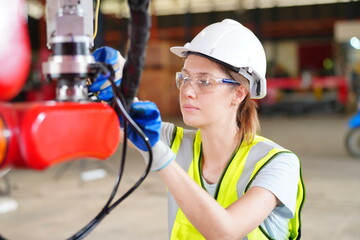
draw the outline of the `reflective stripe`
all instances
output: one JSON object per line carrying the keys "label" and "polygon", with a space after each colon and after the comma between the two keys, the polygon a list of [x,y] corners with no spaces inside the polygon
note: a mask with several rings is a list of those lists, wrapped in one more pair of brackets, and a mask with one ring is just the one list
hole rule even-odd
{"label": "reflective stripe", "polygon": [[[257,173],[269,162],[277,155],[284,152],[290,152],[271,141],[263,137],[255,136],[254,141],[250,144],[243,142],[226,169],[222,179],[218,184],[219,188],[216,200],[225,208],[240,198],[247,190]],[[176,216],[170,224],[172,228],[170,240],[201,240],[205,239],[190,222],[186,217],[182,210],[178,208]],[[183,169],[188,169],[188,173],[191,178],[201,186],[200,160],[201,152],[201,138],[200,131],[197,130],[193,146],[193,158],[189,167]],[[300,230],[300,212],[304,198],[302,181],[301,176],[299,180],[296,211],[295,216],[289,223],[289,230],[290,234],[289,239],[298,239]],[[250,240],[268,240],[272,238],[259,226],[250,233],[243,239]],[[181,145],[182,136],[174,139],[173,144]]]}
{"label": "reflective stripe", "polygon": [[[174,137],[172,140],[171,146],[175,145],[179,145],[179,151],[174,153],[178,154],[177,155],[175,161],[187,172],[192,161],[193,155],[193,151],[191,151],[192,146],[193,148],[196,131],[183,129],[175,126],[174,131]],[[169,232],[168,230],[169,235],[171,234],[177,213],[178,209],[179,209],[177,204],[174,198],[170,192],[168,192],[168,224]],[[183,131],[183,134],[178,134]]]}
{"label": "reflective stripe", "polygon": [[254,146],[252,147],[248,155],[244,169],[246,169],[246,170],[241,176],[237,184],[238,199],[239,198],[243,195],[243,194],[247,185],[250,181],[256,162],[266,156],[269,151],[270,149],[271,151],[271,146],[268,144],[264,142],[259,142]]}
{"label": "reflective stripe", "polygon": [[[179,207],[176,214],[176,217],[174,221],[170,240],[206,240],[191,223]],[[189,176],[194,180],[201,186],[201,178],[199,172],[199,160],[201,149],[201,138],[200,131],[197,131],[195,137],[193,146],[194,148],[193,161],[191,161],[188,171]],[[174,142],[176,142],[176,138],[175,140]]]}

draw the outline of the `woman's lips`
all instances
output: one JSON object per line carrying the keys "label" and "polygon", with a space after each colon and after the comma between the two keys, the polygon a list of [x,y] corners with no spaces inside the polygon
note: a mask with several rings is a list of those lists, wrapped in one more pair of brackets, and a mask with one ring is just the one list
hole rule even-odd
{"label": "woman's lips", "polygon": [[185,110],[190,111],[198,110],[200,109],[190,104],[185,104],[181,107]]}

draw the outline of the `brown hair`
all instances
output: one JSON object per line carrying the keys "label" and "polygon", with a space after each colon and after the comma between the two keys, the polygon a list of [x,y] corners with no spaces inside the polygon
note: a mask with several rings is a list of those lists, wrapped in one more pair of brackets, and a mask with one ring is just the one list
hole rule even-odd
{"label": "brown hair", "polygon": [[249,81],[245,77],[238,73],[233,71],[227,67],[221,64],[219,64],[221,68],[230,78],[237,81],[246,88],[248,92],[246,96],[239,106],[237,110],[236,121],[238,127],[243,138],[247,143],[251,143],[256,135],[260,130],[260,125],[258,117],[257,109],[258,105],[255,101],[251,99],[249,91]]}

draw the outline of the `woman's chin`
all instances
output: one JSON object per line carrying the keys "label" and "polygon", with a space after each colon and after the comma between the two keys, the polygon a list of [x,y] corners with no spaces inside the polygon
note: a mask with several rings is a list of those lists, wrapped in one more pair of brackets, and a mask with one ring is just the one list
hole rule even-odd
{"label": "woman's chin", "polygon": [[190,127],[196,128],[200,128],[201,125],[200,122],[192,118],[187,118],[183,116],[183,120],[184,124]]}

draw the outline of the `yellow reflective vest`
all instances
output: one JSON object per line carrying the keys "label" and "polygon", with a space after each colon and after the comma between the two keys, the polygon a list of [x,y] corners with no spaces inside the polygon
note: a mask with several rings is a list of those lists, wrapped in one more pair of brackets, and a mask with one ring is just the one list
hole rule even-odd
{"label": "yellow reflective vest", "polygon": [[[220,205],[226,208],[237,200],[247,191],[258,172],[277,155],[283,153],[289,153],[291,152],[277,145],[264,137],[259,136],[255,136],[254,141],[249,144],[243,142],[224,171],[221,177],[214,197]],[[205,239],[190,222],[186,217],[180,207],[177,211],[171,232],[170,240],[201,240]],[[288,239],[294,240],[301,238],[301,224],[300,213],[305,197],[304,186],[302,181],[301,172],[298,183],[298,189],[295,214],[294,218],[289,221],[289,234]],[[188,169],[188,175],[201,186],[204,186],[201,177],[201,140],[200,131],[196,131],[193,147],[193,158]],[[248,234],[244,239],[251,240],[265,240],[272,239],[261,226],[259,226]],[[179,127],[175,127],[175,133],[171,147],[174,153],[178,153],[183,137],[183,129]],[[237,185],[239,181],[246,182],[247,184],[243,192],[239,193],[237,190]],[[268,147],[263,148],[264,144]],[[264,149],[266,150],[264,155]]]}

